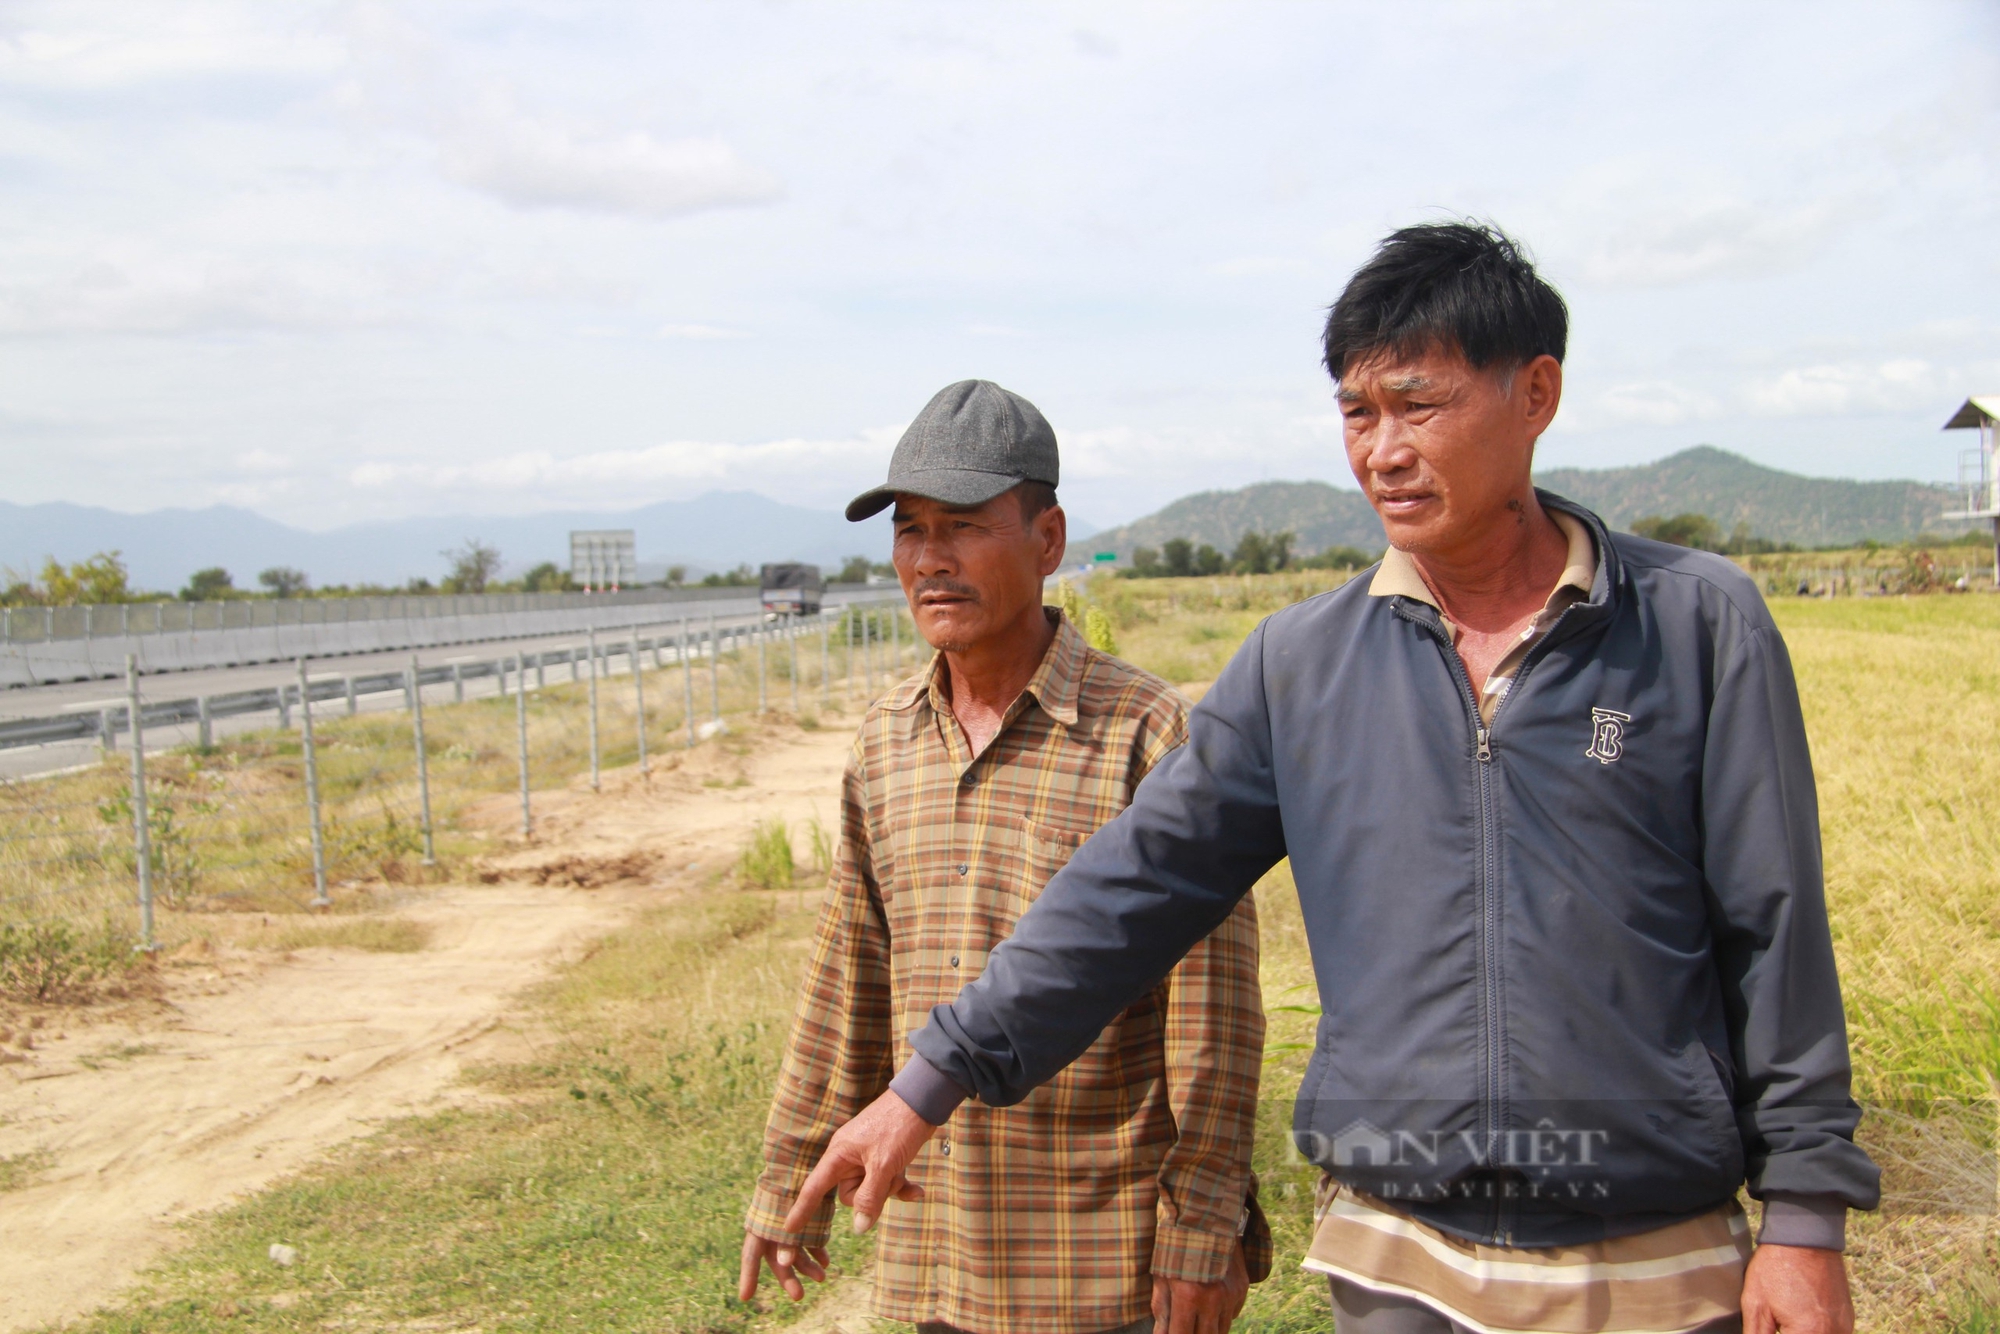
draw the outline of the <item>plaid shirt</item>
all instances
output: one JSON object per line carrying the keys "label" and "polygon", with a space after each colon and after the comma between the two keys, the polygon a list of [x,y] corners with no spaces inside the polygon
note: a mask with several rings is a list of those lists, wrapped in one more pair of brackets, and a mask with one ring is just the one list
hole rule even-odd
{"label": "plaid shirt", "polygon": [[[844,774],[841,841],[765,1138],[765,1165],[746,1222],[770,1240],[821,1242],[832,1218],[829,1203],[804,1238],[782,1230],[783,1216],[835,1129],[884,1091],[907,1051],[904,1038],[971,980],[1043,886],[1090,834],[1125,808],[1144,775],[1185,737],[1187,702],[1165,683],[1091,647],[1056,615],[1056,639],[989,746],[975,759],[949,707],[942,656],[870,708]],[[1076,1063],[1014,1108],[967,1103],[921,1151],[908,1175],[927,1192],[919,1203],[891,1202],[880,1223],[874,1269],[876,1314],[901,1321],[943,1321],[968,1331],[1094,1334],[1148,1315],[1153,1274],[1209,1283],[1221,1278],[1244,1223],[1263,1038],[1255,907],[1249,898],[1148,996],[1123,1013]],[[1259,1217],[1250,1235],[1253,1273],[1269,1246]]]}

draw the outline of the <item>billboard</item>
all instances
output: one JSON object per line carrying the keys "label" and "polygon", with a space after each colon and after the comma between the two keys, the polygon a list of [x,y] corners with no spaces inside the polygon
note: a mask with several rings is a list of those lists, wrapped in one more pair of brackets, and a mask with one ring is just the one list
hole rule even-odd
{"label": "billboard", "polygon": [[635,531],[630,529],[613,530],[573,530],[570,534],[570,576],[587,591],[617,591],[621,586],[637,583]]}

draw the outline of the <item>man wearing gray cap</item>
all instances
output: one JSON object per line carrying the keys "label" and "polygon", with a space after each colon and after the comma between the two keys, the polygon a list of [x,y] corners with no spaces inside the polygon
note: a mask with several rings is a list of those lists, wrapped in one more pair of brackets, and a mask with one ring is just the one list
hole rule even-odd
{"label": "man wearing gray cap", "polygon": [[[1032,403],[987,381],[962,381],[938,392],[900,440],[886,481],[847,507],[854,522],[893,506],[895,566],[919,630],[937,652],[930,666],[877,701],[864,719],[844,776],[839,848],[765,1137],[765,1166],[748,1214],[740,1293],[752,1297],[765,1264],[794,1299],[824,1273],[831,1201],[799,1231],[785,1228],[785,1214],[836,1128],[889,1088],[909,1034],[974,976],[1045,883],[1093,831],[1125,808],[1143,776],[1185,737],[1187,702],[1165,682],[1092,648],[1042,597],[1043,580],[1059,566],[1066,542],[1055,434]],[[1119,1016],[1076,1064],[1012,1108],[970,1107],[912,1163],[900,1201],[884,1212],[873,1272],[875,1313],[934,1334],[1107,1334],[1224,1334],[1270,1254],[1248,1166],[1263,1039],[1254,905],[1247,899],[1154,989]]]}

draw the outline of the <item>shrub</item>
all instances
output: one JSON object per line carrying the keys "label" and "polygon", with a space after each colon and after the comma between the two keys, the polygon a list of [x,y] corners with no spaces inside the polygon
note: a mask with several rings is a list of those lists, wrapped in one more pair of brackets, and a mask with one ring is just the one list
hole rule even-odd
{"label": "shrub", "polygon": [[795,880],[796,868],[789,830],[783,818],[775,818],[753,825],[751,838],[740,859],[739,867],[744,883],[772,890],[791,887]]}

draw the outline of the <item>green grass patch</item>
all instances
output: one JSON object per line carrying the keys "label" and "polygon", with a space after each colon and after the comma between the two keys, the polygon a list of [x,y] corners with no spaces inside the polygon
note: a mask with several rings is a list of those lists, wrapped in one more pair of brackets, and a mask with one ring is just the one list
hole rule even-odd
{"label": "green grass patch", "polygon": [[53,1157],[45,1151],[39,1150],[10,1155],[0,1155],[0,1195],[33,1184],[46,1169],[53,1164]]}
{"label": "green grass patch", "polygon": [[288,924],[276,933],[273,943],[276,949],[337,948],[382,953],[412,953],[422,950],[431,942],[432,930],[428,925],[398,918],[356,916]]}

